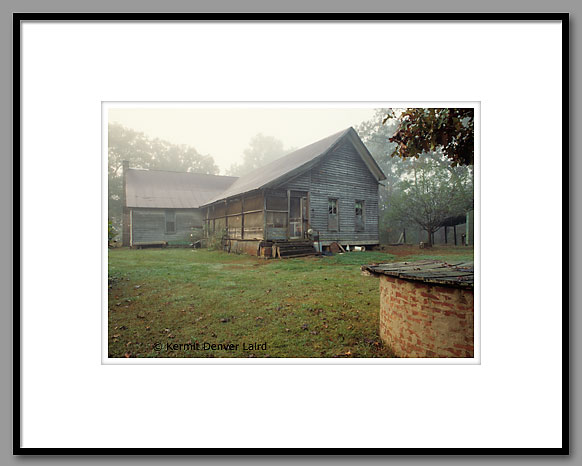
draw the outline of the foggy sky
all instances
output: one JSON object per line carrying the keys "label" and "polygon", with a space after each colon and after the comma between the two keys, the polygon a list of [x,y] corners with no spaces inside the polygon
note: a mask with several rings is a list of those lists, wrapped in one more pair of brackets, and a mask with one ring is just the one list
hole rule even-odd
{"label": "foggy sky", "polygon": [[299,148],[351,126],[355,126],[372,117],[374,112],[374,108],[345,108],[251,108],[188,108],[182,105],[177,108],[170,108],[168,104],[155,108],[150,105],[142,107],[124,108],[109,107],[109,121],[120,123],[125,126],[144,133],[150,137],[156,137],[177,144],[186,144],[195,148],[199,153],[212,156],[223,173],[233,162],[240,162],[244,149],[248,147],[250,139],[258,133],[276,137],[282,141],[286,149],[292,147]]}

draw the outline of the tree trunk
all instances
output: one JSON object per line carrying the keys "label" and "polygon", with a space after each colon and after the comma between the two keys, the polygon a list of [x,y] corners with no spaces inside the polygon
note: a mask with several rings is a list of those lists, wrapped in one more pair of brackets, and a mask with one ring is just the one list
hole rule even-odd
{"label": "tree trunk", "polygon": [[432,241],[432,236],[433,232],[431,230],[427,230],[428,236],[428,240],[426,246],[427,247],[431,248],[433,244]]}

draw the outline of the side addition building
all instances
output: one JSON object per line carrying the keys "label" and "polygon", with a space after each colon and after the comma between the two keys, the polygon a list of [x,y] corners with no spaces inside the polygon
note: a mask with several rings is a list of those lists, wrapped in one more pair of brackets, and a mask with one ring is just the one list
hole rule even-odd
{"label": "side addition building", "polygon": [[128,162],[124,162],[123,168],[124,184],[124,200],[122,242],[124,246],[136,247],[160,244],[187,244],[191,241],[190,234],[197,229],[202,233],[203,225],[203,214],[200,206],[226,189],[235,181],[236,177],[154,170],[130,169]]}

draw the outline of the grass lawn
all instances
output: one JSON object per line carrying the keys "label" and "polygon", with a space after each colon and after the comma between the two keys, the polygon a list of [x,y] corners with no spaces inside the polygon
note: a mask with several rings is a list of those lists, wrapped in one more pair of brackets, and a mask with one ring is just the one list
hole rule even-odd
{"label": "grass lawn", "polygon": [[[270,357],[274,358],[321,357],[392,357],[391,350],[383,345],[378,335],[379,319],[379,279],[361,275],[359,266],[367,263],[425,259],[473,260],[473,249],[465,247],[436,247],[424,251],[412,246],[386,247],[384,251],[355,252],[329,257],[313,257],[278,260],[269,260],[202,249],[157,249],[131,250],[123,248],[109,250],[108,347],[109,357]],[[211,348],[211,344],[224,346]]]}

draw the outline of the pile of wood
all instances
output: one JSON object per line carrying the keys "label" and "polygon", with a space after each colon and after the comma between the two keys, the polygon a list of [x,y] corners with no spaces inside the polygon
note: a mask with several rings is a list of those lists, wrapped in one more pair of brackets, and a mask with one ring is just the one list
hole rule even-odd
{"label": "pile of wood", "polygon": [[329,247],[329,251],[334,254],[341,253],[339,252],[344,253],[346,252],[344,248],[340,244],[336,242],[332,242]]}
{"label": "pile of wood", "polygon": [[301,257],[307,256],[316,255],[317,253],[312,243],[308,241],[290,241],[286,242],[277,242],[273,244],[272,248],[274,257],[282,258]]}

